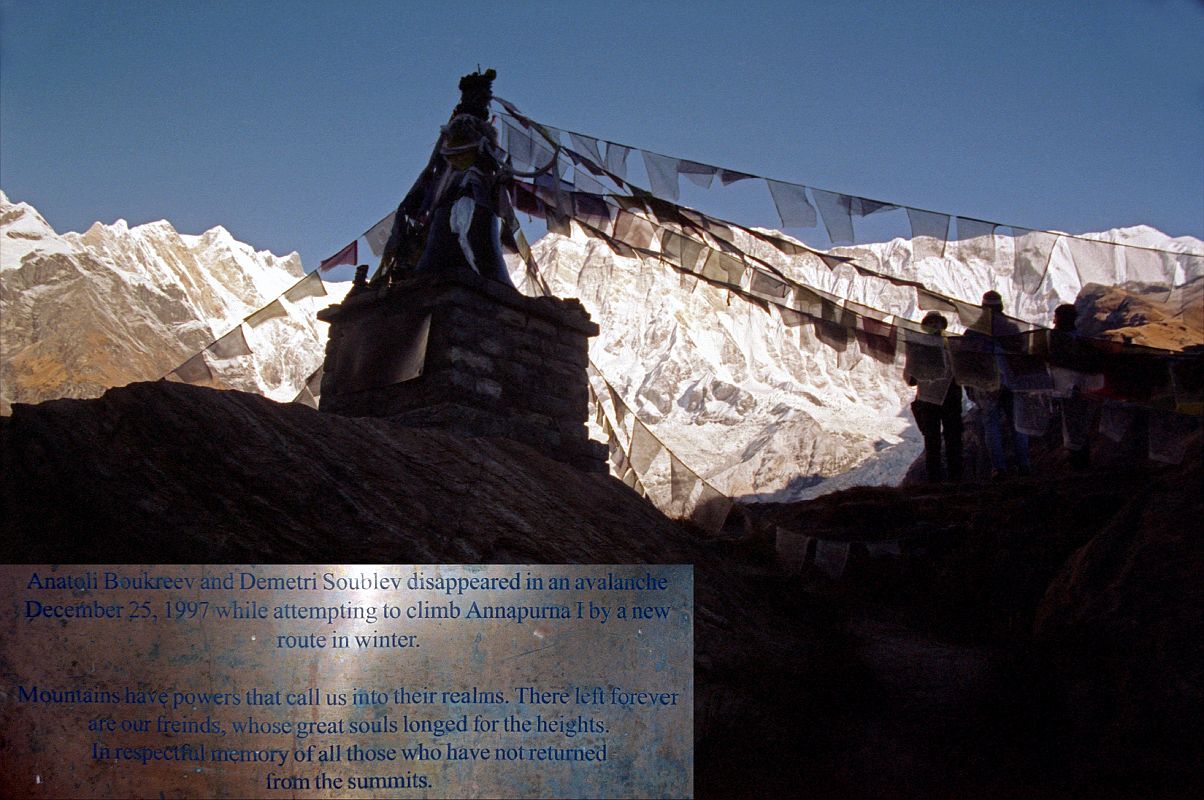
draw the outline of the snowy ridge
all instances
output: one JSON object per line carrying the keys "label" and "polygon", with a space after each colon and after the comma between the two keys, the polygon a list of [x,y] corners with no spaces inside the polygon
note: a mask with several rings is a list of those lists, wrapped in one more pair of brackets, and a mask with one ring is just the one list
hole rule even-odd
{"label": "snowy ridge", "polygon": [[[604,244],[578,235],[571,239],[549,235],[534,246],[536,258],[555,294],[579,297],[603,331],[591,344],[591,358],[623,399],[674,453],[726,495],[751,499],[793,500],[827,491],[826,479],[860,468],[864,481],[895,481],[920,452],[906,407],[912,394],[898,375],[898,369],[862,355],[853,343],[841,354],[820,343],[808,327],[787,328],[779,316],[666,268],[642,267],[639,261],[617,257]],[[645,483],[652,489],[667,477],[665,459],[657,459]],[[740,242],[752,251],[758,243]]]}
{"label": "snowy ridge", "polygon": [[[157,379],[279,295],[305,274],[296,252],[283,257],[242,244],[221,226],[199,235],[181,235],[166,220],[130,227],[123,219],[108,225],[97,223],[83,233],[58,234],[30,204],[12,202],[0,192],[0,409],[7,413],[11,402],[35,402],[56,397],[90,397],[132,381]],[[328,286],[329,298],[305,298],[296,305],[283,301],[290,315],[245,331],[253,354],[213,364],[222,384],[290,401],[308,375],[321,364],[326,326],[313,319],[317,309],[342,297],[348,284]]]}
{"label": "snowy ridge", "polygon": [[[772,305],[769,312],[704,282],[681,276],[671,269],[616,256],[608,247],[575,229],[572,238],[548,234],[532,248],[554,294],[579,297],[603,332],[591,342],[591,358],[625,401],[677,456],[728,496],[759,500],[802,500],[850,485],[896,484],[923,448],[908,408],[915,392],[902,379],[900,362],[885,364],[862,352],[855,340],[841,353],[817,339],[810,326],[787,327]],[[1023,292],[1000,265],[1012,261],[1008,244],[1000,244],[993,262],[915,256],[911,240],[897,240],[836,250],[875,271],[922,282],[936,291],[977,304],[988,288],[1001,292],[1007,313],[1047,325],[1057,304],[1074,301],[1081,287],[1070,250],[1060,241],[1051,255],[1049,277],[1038,292]],[[738,231],[736,245],[802,283],[916,322],[923,316],[914,290],[862,275],[848,265],[830,269],[814,256],[789,257],[765,242]],[[1190,253],[1204,253],[1204,242],[1190,237],[1172,239],[1151,228],[1141,226],[1090,235],[1095,238]],[[651,489],[669,479],[667,458],[657,458],[644,482]]]}

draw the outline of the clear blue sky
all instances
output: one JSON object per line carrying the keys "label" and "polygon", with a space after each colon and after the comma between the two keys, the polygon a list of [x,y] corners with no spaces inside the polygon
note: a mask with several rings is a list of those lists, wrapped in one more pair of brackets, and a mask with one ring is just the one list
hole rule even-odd
{"label": "clear blue sky", "polygon": [[219,223],[258,248],[300,252],[308,268],[330,255],[396,205],[421,168],[457,96],[456,80],[479,65],[499,70],[495,91],[543,122],[686,158],[846,193],[1023,226],[1080,232],[1144,223],[1174,235],[1204,236],[1204,4],[1195,0],[1093,0],[1089,2],[551,2],[547,3],[191,2],[0,2],[0,185],[13,199],[31,202],[62,232],[124,217],[132,224],[167,218],[182,232],[197,233]]}

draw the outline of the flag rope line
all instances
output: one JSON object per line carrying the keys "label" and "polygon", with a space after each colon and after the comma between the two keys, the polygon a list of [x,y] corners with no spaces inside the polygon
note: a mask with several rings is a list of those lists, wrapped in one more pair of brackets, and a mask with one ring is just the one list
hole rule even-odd
{"label": "flag rope line", "polygon": [[325,294],[325,283],[322,279],[319,268],[313,270],[285,289],[272,299],[242,318],[240,322],[225,333],[215,338],[172,369],[160,376],[157,380],[163,380],[197,356],[207,351],[215,344],[242,327],[250,319],[283,298],[290,292],[304,282],[315,276],[322,285]]}
{"label": "flag rope line", "polygon": [[[589,134],[539,123],[518,111],[512,104],[495,96],[494,101],[501,103],[506,111],[502,113],[521,123],[531,123],[545,130],[552,129],[582,138],[642,153],[646,152],[662,158],[684,161],[706,167],[714,171],[744,176],[740,179],[752,179],[775,182],[798,188],[808,188],[863,201],[879,206],[881,211],[887,208],[918,211],[924,213],[957,218],[989,225],[1046,234],[1089,242],[1177,256],[1204,257],[1204,253],[1184,252],[1133,244],[1094,239],[1080,235],[1046,229],[1034,228],[972,217],[854,195],[808,184],[786,181],[689,159],[685,159],[634,146],[596,137]],[[541,131],[546,139],[547,134]]]}

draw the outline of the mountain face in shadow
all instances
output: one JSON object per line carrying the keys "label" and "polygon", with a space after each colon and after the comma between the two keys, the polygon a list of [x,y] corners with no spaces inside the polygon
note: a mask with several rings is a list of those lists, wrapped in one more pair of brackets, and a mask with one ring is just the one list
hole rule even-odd
{"label": "mountain face in shadow", "polygon": [[[19,404],[0,423],[0,537],[7,562],[273,562],[692,563],[696,569],[695,650],[696,786],[701,797],[1177,796],[1204,785],[1195,724],[1204,713],[1201,690],[1204,551],[1198,524],[1204,513],[1199,447],[1178,468],[1135,463],[1080,475],[1038,464],[1037,477],[936,487],[856,488],[803,503],[737,507],[720,535],[706,538],[667,519],[615,478],[578,472],[514,442],[400,427],[383,420],[339,418],[248,394],[160,382],[111,389],[98,399]],[[778,527],[833,541],[857,541],[838,580],[809,568],[793,575],[774,556]],[[903,541],[892,558],[871,557],[865,541]]]}

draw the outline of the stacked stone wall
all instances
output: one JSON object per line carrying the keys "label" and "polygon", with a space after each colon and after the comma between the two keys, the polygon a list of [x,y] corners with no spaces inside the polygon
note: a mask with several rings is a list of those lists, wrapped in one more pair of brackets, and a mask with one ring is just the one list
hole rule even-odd
{"label": "stacked stone wall", "polygon": [[[589,440],[586,424],[588,413],[588,339],[599,331],[576,299],[529,298],[508,287],[470,274],[415,277],[383,289],[357,291],[319,315],[331,324],[320,403],[321,411],[343,415],[382,417],[413,427],[435,427],[471,436],[501,436],[523,442],[553,458],[588,471],[606,472],[606,446]],[[400,382],[390,382],[397,371],[360,350],[368,348],[379,353],[404,352],[418,332],[426,334],[425,358],[419,376]]]}

